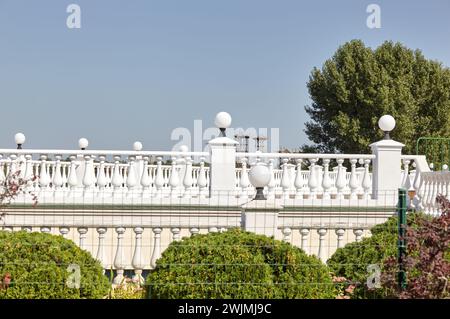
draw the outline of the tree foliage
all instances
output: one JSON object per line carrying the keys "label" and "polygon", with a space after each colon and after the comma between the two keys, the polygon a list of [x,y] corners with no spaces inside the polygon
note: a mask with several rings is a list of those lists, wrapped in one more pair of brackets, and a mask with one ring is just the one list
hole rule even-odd
{"label": "tree foliage", "polygon": [[245,232],[238,229],[233,229],[223,233],[212,233],[205,235],[197,235],[172,243],[157,262],[157,266],[149,275],[147,279],[150,298],[198,298],[202,299],[227,298],[241,299],[246,298],[334,298],[337,294],[335,287],[327,268],[320,260],[315,257],[306,255],[302,250],[287,243],[275,240],[266,236]]}
{"label": "tree foliage", "polygon": [[378,129],[377,120],[384,114],[391,114],[396,119],[397,125],[391,136],[406,145],[405,152],[412,152],[417,138],[421,136],[450,136],[450,70],[439,62],[426,59],[420,50],[411,50],[399,43],[385,42],[376,49],[367,48],[361,40],[353,40],[338,48],[333,57],[326,61],[321,69],[314,68],[309,79],[308,88],[312,101],[312,105],[304,107],[312,120],[307,122],[305,131],[311,141],[315,143],[317,151],[326,152],[365,153],[369,151],[369,145],[382,138],[382,132]]}
{"label": "tree foliage", "polygon": [[[72,241],[59,236],[34,232],[28,233],[24,231],[16,232],[10,232],[0,231],[0,276],[2,280],[0,288],[0,299],[57,299],[102,298],[107,295],[110,286],[107,277],[103,275],[103,269],[99,261],[93,258],[90,253],[80,248]],[[80,270],[80,280],[78,289],[75,281],[70,280],[74,274],[70,270],[69,265],[78,265]],[[73,284],[67,284],[68,279]]]}

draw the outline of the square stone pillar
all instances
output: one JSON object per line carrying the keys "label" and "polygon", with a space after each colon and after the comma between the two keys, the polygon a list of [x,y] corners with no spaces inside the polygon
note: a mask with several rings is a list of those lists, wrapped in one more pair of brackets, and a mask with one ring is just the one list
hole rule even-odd
{"label": "square stone pillar", "polygon": [[283,207],[273,201],[261,200],[253,200],[242,206],[242,225],[244,230],[247,231],[268,236],[273,236],[275,237],[278,225],[278,218],[279,212]]}
{"label": "square stone pillar", "polygon": [[232,139],[225,137],[219,137],[209,141],[210,151],[210,159],[211,163],[210,172],[210,196],[218,196],[222,195],[227,196],[236,190],[236,147],[239,143]]}
{"label": "square stone pillar", "polygon": [[377,157],[373,160],[372,181],[372,197],[375,199],[381,199],[385,196],[392,198],[396,196],[396,193],[401,185],[401,167],[402,163],[401,158],[402,150],[404,144],[391,140],[381,140],[381,141],[371,144],[372,153]]}

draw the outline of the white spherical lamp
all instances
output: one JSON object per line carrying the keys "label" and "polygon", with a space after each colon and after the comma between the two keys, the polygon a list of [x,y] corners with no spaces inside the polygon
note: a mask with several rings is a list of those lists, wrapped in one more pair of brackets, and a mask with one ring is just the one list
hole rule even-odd
{"label": "white spherical lamp", "polygon": [[80,138],[78,142],[79,147],[81,150],[85,150],[88,146],[89,145],[89,141],[85,138]]}
{"label": "white spherical lamp", "polygon": [[181,145],[179,149],[181,153],[182,152],[188,152],[189,149],[188,146],[184,145]]}
{"label": "white spherical lamp", "polygon": [[232,120],[232,119],[229,113],[225,112],[219,112],[216,116],[214,122],[217,128],[218,126],[219,130],[220,128],[221,136],[226,136],[225,134],[226,128],[230,127]]}
{"label": "white spherical lamp", "polygon": [[137,141],[133,143],[133,150],[136,151],[141,151],[143,147],[142,143],[138,141]]}
{"label": "white spherical lamp", "polygon": [[396,122],[394,118],[390,115],[384,115],[379,119],[378,124],[379,128],[385,133],[384,139],[390,139],[389,132],[390,132],[395,128]]}
{"label": "white spherical lamp", "polygon": [[268,168],[265,164],[259,163],[258,164],[252,167],[249,173],[249,179],[252,185],[256,188],[257,192],[255,198],[255,200],[264,200],[266,199],[263,193],[263,191],[264,187],[268,185],[271,179],[270,172]]}
{"label": "white spherical lamp", "polygon": [[25,143],[26,139],[25,135],[22,133],[17,133],[16,135],[15,133],[14,140],[15,138],[15,142],[17,145],[17,149],[22,149],[22,145]]}

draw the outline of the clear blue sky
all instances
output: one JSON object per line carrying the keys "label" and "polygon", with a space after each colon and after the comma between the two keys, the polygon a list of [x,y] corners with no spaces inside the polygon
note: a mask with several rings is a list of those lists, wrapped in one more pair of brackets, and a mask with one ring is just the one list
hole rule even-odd
{"label": "clear blue sky", "polygon": [[[420,48],[428,58],[439,60],[450,67],[450,1],[400,1],[351,0],[335,1],[261,0],[135,0],[131,1],[99,0],[42,0],[36,1],[0,0],[0,147],[13,147],[13,134],[22,130],[27,136],[27,147],[74,148],[79,137],[88,137],[91,143],[90,148],[107,149],[129,149],[135,140],[143,141],[145,149],[160,150],[170,149],[176,143],[170,140],[170,134],[175,127],[193,128],[194,119],[204,119],[204,126],[211,126],[215,113],[224,109],[232,114],[235,126],[279,128],[281,146],[296,147],[308,141],[303,131],[306,117],[304,106],[310,103],[306,86],[309,74],[314,66],[320,66],[344,42],[357,38],[374,47],[386,40],[400,41],[411,48]],[[66,8],[71,2],[81,6],[82,29],[71,30],[66,27]],[[381,5],[382,29],[369,29],[366,25],[366,8],[371,2]]]}

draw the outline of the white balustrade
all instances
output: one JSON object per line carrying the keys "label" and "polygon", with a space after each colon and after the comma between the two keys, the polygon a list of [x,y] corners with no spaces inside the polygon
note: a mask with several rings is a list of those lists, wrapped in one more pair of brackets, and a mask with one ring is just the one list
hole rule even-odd
{"label": "white balustrade", "polygon": [[116,275],[113,281],[113,283],[117,285],[121,284],[124,279],[124,270],[125,262],[123,254],[123,239],[125,231],[125,228],[121,227],[117,227],[119,228],[116,228],[117,238],[117,246],[116,253],[114,261],[114,266],[116,270]]}
{"label": "white balustrade", "polygon": [[343,247],[342,242],[343,244],[343,237],[345,233],[345,230],[341,228],[337,229],[336,228],[336,232],[335,230],[337,237],[337,248],[339,248]]}
{"label": "white balustrade", "polygon": [[325,250],[325,237],[328,231],[326,228],[320,228],[316,231],[319,235],[319,239],[318,254],[317,253],[318,258],[324,262],[326,261]]}
{"label": "white balustrade", "polygon": [[360,242],[362,239],[363,231],[364,233],[363,229],[354,229],[355,240],[356,242]]}
{"label": "white balustrade", "polygon": [[291,238],[292,230],[289,228],[287,227],[283,229],[283,241],[290,243],[291,242]]}
{"label": "white balustrade", "polygon": [[142,275],[142,273],[144,266],[142,259],[141,244],[142,246],[142,234],[144,230],[142,227],[136,227],[134,228],[135,236],[135,248],[132,261],[132,265],[134,269],[134,272],[133,281],[137,283],[142,284],[144,283],[144,279]]}

